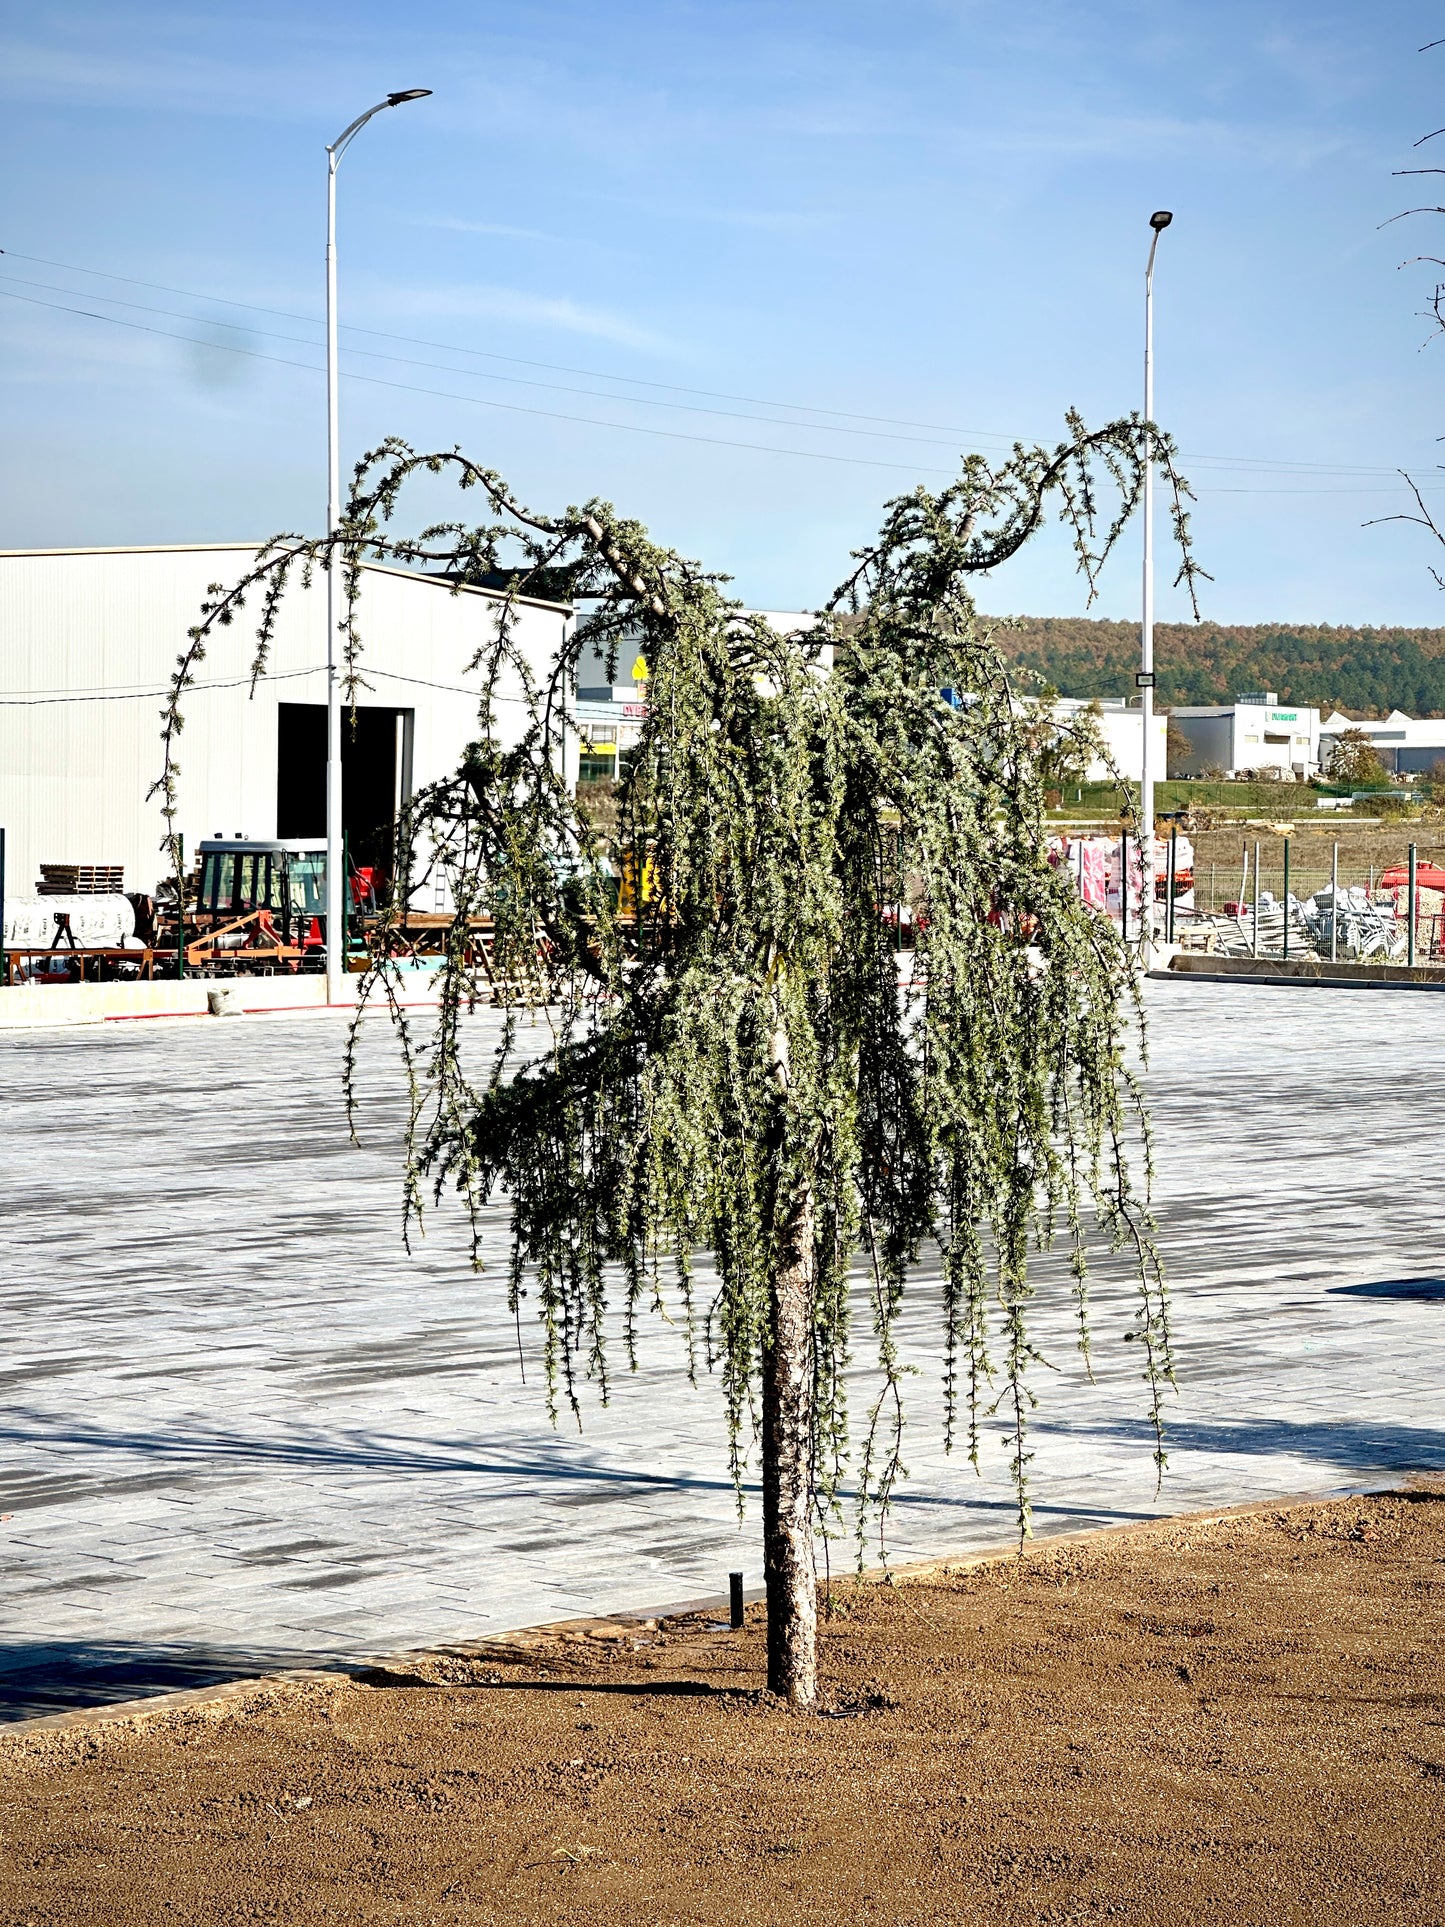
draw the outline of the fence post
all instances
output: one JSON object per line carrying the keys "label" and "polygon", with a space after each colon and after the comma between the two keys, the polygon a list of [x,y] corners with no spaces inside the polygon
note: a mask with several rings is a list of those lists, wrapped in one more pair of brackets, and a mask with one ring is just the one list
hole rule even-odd
{"label": "fence post", "polygon": [[1178,828],[1177,823],[1171,826],[1171,832],[1168,865],[1166,915],[1166,942],[1172,945],[1174,939]]}
{"label": "fence post", "polygon": [[895,952],[900,955],[903,949],[902,936],[902,913],[904,894],[901,824],[895,836]]}
{"label": "fence post", "polygon": [[177,842],[178,852],[177,870],[178,874],[177,923],[175,968],[177,980],[183,981],[185,977],[184,939],[185,925],[185,858],[184,835],[178,834]]}
{"label": "fence post", "polygon": [[1251,955],[1257,959],[1259,955],[1259,914],[1260,904],[1259,867],[1260,843],[1257,838],[1254,843],[1253,859],[1254,865],[1252,903]]}
{"label": "fence post", "polygon": [[1408,847],[1408,870],[1409,914],[1407,952],[1407,965],[1413,968],[1416,961],[1416,945],[1417,893],[1416,888],[1417,866],[1417,845],[1412,842]]}
{"label": "fence post", "polygon": [[[340,971],[347,972],[351,929],[351,903],[349,841],[349,833],[342,831],[342,893],[341,897],[342,913],[340,943]],[[641,922],[641,913],[639,904],[639,927]]]}
{"label": "fence post", "polygon": [[1331,928],[1330,957],[1332,962],[1337,961],[1337,948],[1339,909],[1338,902],[1339,878],[1339,849],[1338,840],[1333,843],[1332,860]]}
{"label": "fence post", "polygon": [[1283,926],[1283,944],[1282,951],[1283,959],[1287,961],[1289,954],[1289,912],[1290,890],[1290,839],[1287,835],[1284,840],[1283,903],[1284,907]]}
{"label": "fence post", "polygon": [[1128,832],[1125,827],[1121,832],[1120,844],[1121,860],[1120,895],[1121,921],[1121,942],[1127,945],[1128,937]]}

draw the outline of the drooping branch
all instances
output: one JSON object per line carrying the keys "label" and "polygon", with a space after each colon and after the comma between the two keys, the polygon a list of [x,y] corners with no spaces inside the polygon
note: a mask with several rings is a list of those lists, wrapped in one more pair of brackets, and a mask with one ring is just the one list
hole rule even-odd
{"label": "drooping branch", "polygon": [[[1008,562],[1043,526],[1051,496],[1059,496],[1058,517],[1070,531],[1077,563],[1093,601],[1101,571],[1141,498],[1146,448],[1160,464],[1171,489],[1171,520],[1182,563],[1175,583],[1186,586],[1197,618],[1197,582],[1209,579],[1194,558],[1186,504],[1192,494],[1178,470],[1176,445],[1165,432],[1135,415],[1091,433],[1073,412],[1069,414],[1070,437],[1052,450],[1016,444],[1008,462],[997,468],[981,455],[967,456],[959,479],[936,494],[921,487],[891,503],[878,542],[855,554],[857,566],[833,594],[829,607],[858,609],[862,600],[883,593],[931,612],[967,595],[967,579]],[[1118,504],[1100,539],[1096,461],[1101,461],[1117,490]]]}

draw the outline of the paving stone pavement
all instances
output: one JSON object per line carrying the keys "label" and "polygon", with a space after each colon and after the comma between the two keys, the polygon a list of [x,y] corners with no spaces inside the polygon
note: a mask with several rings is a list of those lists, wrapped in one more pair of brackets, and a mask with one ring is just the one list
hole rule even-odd
{"label": "paving stone pavement", "polygon": [[[471,1273],[459,1212],[444,1207],[410,1257],[399,1240],[399,1082],[384,1022],[367,1023],[363,1145],[348,1142],[339,1095],[340,1022],[323,1016],[275,1016],[16,1033],[0,1038],[0,1234],[5,1252],[0,1474],[0,1719],[253,1672],[467,1638],[565,1616],[652,1605],[723,1590],[729,1568],[760,1568],[755,1488],[738,1524],[716,1387],[688,1388],[676,1333],[649,1326],[638,1374],[619,1372],[610,1405],[548,1425],[533,1333],[524,1327],[525,1384],[503,1298],[503,1215],[489,1214],[486,1276]],[[1158,1203],[1181,1361],[1163,1490],[1156,1496],[1138,1367],[1126,1343],[1128,1278],[1107,1262],[1096,1277],[1097,1383],[1089,1384],[1073,1347],[1063,1267],[1042,1266],[1040,1324],[1054,1371],[1039,1371],[1034,1473],[1040,1533],[1293,1492],[1368,1483],[1405,1467],[1445,1468],[1445,1254],[1437,1173],[1445,1106],[1437,1060],[1445,1011],[1431,995],[1158,983],[1149,985]],[[925,1283],[906,1316],[905,1355],[922,1371],[910,1390],[909,1477],[888,1529],[896,1558],[999,1544],[1012,1530],[1002,1419],[991,1423],[984,1476],[941,1452],[933,1295]],[[477,1017],[471,1042],[483,1048],[495,1019]]]}

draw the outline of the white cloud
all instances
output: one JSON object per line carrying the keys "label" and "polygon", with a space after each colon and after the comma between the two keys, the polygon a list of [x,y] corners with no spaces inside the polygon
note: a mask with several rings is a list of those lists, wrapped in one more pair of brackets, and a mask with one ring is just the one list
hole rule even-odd
{"label": "white cloud", "polygon": [[69,104],[101,102],[135,108],[163,106],[178,111],[288,117],[300,108],[300,100],[287,101],[271,76],[261,70],[174,48],[154,48],[142,55],[117,51],[92,42],[82,45],[51,44],[8,38],[0,42],[0,90],[12,97]]}
{"label": "white cloud", "polygon": [[567,296],[548,296],[503,286],[483,284],[452,288],[379,289],[374,301],[396,315],[501,320],[528,323],[649,351],[670,350],[673,345],[655,331],[605,307],[579,302]]}
{"label": "white cloud", "polygon": [[767,233],[794,234],[812,231],[835,224],[839,217],[829,214],[775,210],[695,206],[675,209],[662,208],[657,211],[661,216],[686,222],[694,221]]}
{"label": "white cloud", "polygon": [[1015,116],[1007,129],[971,126],[965,140],[949,130],[940,137],[940,145],[956,148],[969,159],[1007,155],[1036,160],[1046,157],[1129,159],[1165,153],[1196,158],[1223,158],[1260,165],[1298,168],[1313,166],[1358,144],[1336,129],[1286,125],[1264,126],[1203,117],[1119,115],[1078,114],[1049,117]]}
{"label": "white cloud", "polygon": [[563,237],[550,234],[540,230],[442,215],[406,216],[410,224],[453,232],[535,241],[562,246],[574,245]]}

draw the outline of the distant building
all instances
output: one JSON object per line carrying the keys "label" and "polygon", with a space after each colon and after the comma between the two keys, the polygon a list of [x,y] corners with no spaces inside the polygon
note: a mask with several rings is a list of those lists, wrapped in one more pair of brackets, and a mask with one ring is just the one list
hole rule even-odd
{"label": "distant building", "polygon": [[[1090,710],[1106,746],[1109,758],[1094,757],[1084,774],[1086,782],[1106,781],[1115,774],[1135,783],[1143,778],[1143,717],[1142,708],[1121,698],[1097,699],[1058,698],[1052,712],[1059,722],[1069,724]],[[1155,714],[1152,773],[1157,779],[1164,779],[1168,719]]]}
{"label": "distant building", "polygon": [[1445,762],[1445,718],[1414,719],[1395,709],[1387,718],[1356,721],[1336,711],[1320,725],[1321,758],[1327,772],[1334,746],[1346,731],[1358,732],[1366,737],[1387,771],[1403,776],[1430,773],[1438,763]]}
{"label": "distant building", "polygon": [[[647,714],[647,667],[641,637],[635,635],[618,640],[611,681],[605,652],[595,646],[587,646],[585,616],[581,620],[581,647],[578,664],[575,714],[580,744],[578,772],[580,781],[616,779],[621,759],[639,740]],[[782,635],[812,628],[817,617],[805,612],[757,611]]]}
{"label": "distant building", "polygon": [[[7,833],[7,896],[28,895],[43,863],[120,866],[126,890],[150,893],[167,870],[159,801],[148,793],[162,772],[161,717],[168,679],[212,582],[234,583],[253,561],[255,544],[224,544],[0,553],[0,824]],[[259,595],[230,628],[217,630],[183,705],[177,826],[192,857],[203,837],[310,842],[325,833],[327,591],[319,574],[308,589],[298,579],[283,598],[267,676],[249,688]],[[479,679],[467,666],[494,631],[503,595],[404,570],[366,565],[358,615],[362,649],[355,721],[343,718],[343,827],[353,862],[389,865],[392,828],[401,806],[420,788],[453,774],[466,747],[479,733]],[[573,615],[568,606],[523,597],[515,631],[519,648],[539,676],[561,648]],[[495,710],[498,735],[513,740],[527,722],[518,676],[508,672]]]}
{"label": "distant building", "polygon": [[596,646],[588,647],[584,635],[579,663],[575,712],[579,736],[579,781],[617,778],[619,757],[638,742],[647,713],[647,670],[640,637],[619,641],[613,677],[609,682],[606,656]]}
{"label": "distant building", "polygon": [[1189,754],[1174,759],[1172,775],[1197,776],[1210,769],[1221,769],[1227,774],[1269,768],[1302,782],[1314,776],[1319,770],[1321,724],[1319,710],[1300,706],[1280,706],[1275,692],[1244,692],[1230,705],[1172,708],[1171,719],[1189,743]]}

